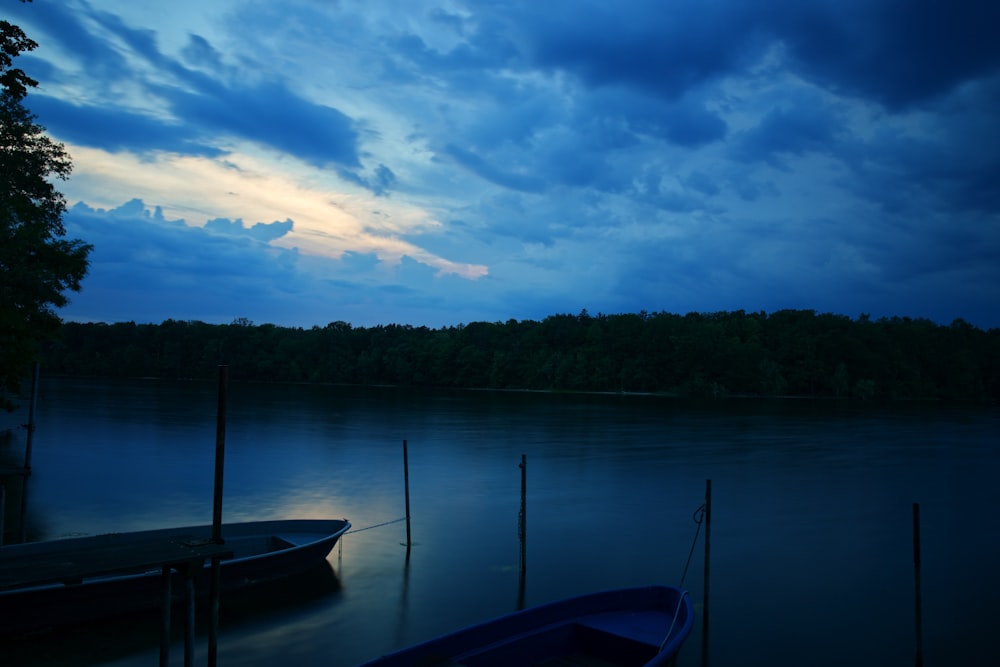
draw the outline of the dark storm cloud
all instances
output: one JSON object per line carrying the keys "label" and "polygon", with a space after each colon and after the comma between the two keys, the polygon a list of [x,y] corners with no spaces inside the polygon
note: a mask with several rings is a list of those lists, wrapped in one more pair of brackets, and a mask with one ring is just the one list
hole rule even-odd
{"label": "dark storm cloud", "polygon": [[[968,87],[929,107],[911,122],[880,127],[866,138],[855,137],[843,146],[839,156],[854,175],[849,186],[853,195],[878,203],[888,214],[909,216],[914,221],[933,215],[950,225],[969,224],[976,228],[997,224],[995,217],[1000,211],[1000,191],[996,186],[1000,179],[1000,89],[1000,78]],[[987,216],[975,223],[967,222],[966,216]]]}
{"label": "dark storm cloud", "polygon": [[493,69],[508,65],[518,54],[518,50],[505,34],[505,26],[499,22],[485,21],[479,23],[470,38],[453,48],[443,52],[429,47],[423,39],[413,34],[400,35],[388,41],[388,46],[400,56],[430,73],[450,70],[459,71]]}
{"label": "dark storm cloud", "polygon": [[122,40],[131,52],[144,58],[151,63],[161,65],[169,65],[169,60],[161,53],[157,44],[156,32],[152,29],[138,29],[128,26],[116,15],[107,12],[95,11],[90,15],[97,23]]}
{"label": "dark storm cloud", "polygon": [[540,131],[566,122],[571,113],[566,103],[554,100],[550,91],[541,86],[519,86],[509,81],[498,80],[490,83],[486,97],[488,103],[483,105],[464,127],[457,128],[468,141],[478,147],[492,149],[506,145],[528,147]]}
{"label": "dark storm cloud", "polygon": [[523,22],[523,35],[528,41],[527,52],[536,65],[572,72],[592,86],[625,83],[672,100],[704,82],[749,65],[763,46],[756,28],[755,3],[682,0],[668,3],[655,1],[620,4],[561,2],[537,4],[517,18]]}
{"label": "dark storm cloud", "polygon": [[466,150],[454,145],[444,147],[444,153],[460,165],[472,171],[484,179],[507,188],[523,192],[541,192],[545,187],[544,180],[536,176],[509,171],[490,161],[472,151]]}
{"label": "dark storm cloud", "polygon": [[[296,156],[319,167],[337,164],[352,168],[361,166],[356,147],[358,138],[350,119],[335,109],[311,103],[276,85],[263,85],[252,89],[232,90],[221,87],[195,95],[176,89],[160,89],[170,111],[184,122],[166,120],[112,106],[73,105],[62,100],[41,95],[33,96],[29,103],[44,125],[63,140],[113,151],[126,150],[143,151],[162,150],[206,156],[218,156],[224,151],[208,144],[219,132],[259,143]],[[374,185],[383,191],[393,182],[384,175]]]}
{"label": "dark storm cloud", "polygon": [[707,82],[744,71],[757,62],[770,46],[786,46],[793,68],[808,79],[838,92],[868,98],[895,110],[948,93],[962,83],[996,71],[1000,65],[1000,40],[996,39],[996,26],[1000,25],[1000,3],[983,0],[857,0],[827,1],[771,0],[751,3],[728,0],[686,0],[663,2],[653,0],[624,3],[551,2],[537,5],[505,7],[509,23],[525,44],[522,53],[536,65],[574,73],[590,85],[626,84],[674,99]]}
{"label": "dark storm cloud", "polygon": [[86,64],[86,68],[94,75],[95,80],[114,80],[130,74],[132,69],[126,57],[105,40],[92,33],[80,19],[80,15],[71,11],[63,3],[39,2],[30,4],[8,3],[6,10],[13,14],[13,18],[40,44],[54,43],[64,50],[77,62]]}
{"label": "dark storm cloud", "polygon": [[726,123],[715,114],[708,112],[704,107],[697,104],[672,104],[663,109],[662,115],[657,118],[651,119],[650,126],[657,129],[659,133],[673,144],[689,148],[698,147],[723,138],[727,130]]}
{"label": "dark storm cloud", "polygon": [[709,175],[702,171],[696,170],[686,176],[684,180],[686,186],[704,195],[711,196],[719,194],[720,188],[719,183]]}
{"label": "dark storm cloud", "polygon": [[228,87],[217,84],[204,88],[195,95],[179,90],[162,92],[169,96],[169,107],[178,117],[214,133],[228,134],[264,144],[296,156],[319,167],[335,164],[351,167],[360,167],[357,149],[358,136],[350,118],[334,108],[309,102],[278,83],[264,83],[251,87]]}
{"label": "dark storm cloud", "polygon": [[809,78],[836,91],[872,99],[892,110],[897,110],[947,94],[963,83],[1000,69],[1000,42],[997,38],[997,28],[1000,24],[1000,3],[989,0],[960,0],[953,2],[938,0],[847,0],[840,2],[782,2],[779,10],[772,15],[771,26],[775,35],[787,45],[798,69]]}
{"label": "dark storm cloud", "polygon": [[784,95],[772,109],[768,111],[754,127],[736,134],[730,140],[731,154],[737,159],[744,162],[765,161],[775,166],[782,166],[782,157],[799,156],[809,152],[829,154],[835,152],[845,129],[845,123],[832,105],[815,94]]}
{"label": "dark storm cloud", "polygon": [[99,147],[111,151],[131,150],[138,151],[165,150],[178,153],[213,157],[222,154],[219,149],[199,142],[196,130],[190,125],[168,122],[115,107],[77,106],[60,99],[43,95],[34,95],[28,101],[28,106],[38,115],[40,122],[62,140],[85,146]]}
{"label": "dark storm cloud", "polygon": [[950,210],[1000,213],[1000,159],[1000,76],[991,82],[977,87],[975,92],[955,96],[953,100],[937,106],[935,116],[926,121],[925,129],[917,135],[897,134],[873,143],[872,149],[880,152],[887,167],[905,174],[910,182],[934,192]]}
{"label": "dark storm cloud", "polygon": [[473,148],[463,149],[453,144],[440,147],[439,152],[488,181],[520,192],[539,193],[557,186],[589,188],[608,193],[625,193],[633,187],[636,165],[624,156],[651,139],[683,148],[693,149],[720,140],[725,134],[727,125],[716,115],[706,110],[703,102],[693,99],[668,102],[657,98],[649,99],[626,90],[581,91],[570,105],[561,106],[540,92],[528,94],[517,104],[485,110],[459,132]]}
{"label": "dark storm cloud", "polygon": [[[230,85],[215,77],[225,74],[225,70],[213,72],[211,76],[189,69],[160,52],[153,30],[129,28],[116,15],[92,10],[88,16],[125,45],[125,51],[177,78],[173,85],[145,81],[133,61],[129,61],[114,41],[95,36],[91,27],[65,8],[46,6],[42,14],[25,14],[38,27],[84,66],[86,81],[96,86],[89,93],[100,93],[101,104],[71,104],[48,99],[34,104],[40,114],[61,137],[87,145],[117,150],[130,149],[141,151],[157,149],[204,155],[218,154],[219,150],[205,146],[210,137],[220,133],[256,142],[290,154],[319,167],[334,165],[353,169],[361,166],[357,146],[359,139],[352,120],[335,108],[309,101],[281,83],[266,80],[244,85]],[[130,81],[147,96],[143,102],[166,109],[177,120],[166,120],[117,104],[108,104],[109,99],[122,99],[122,94],[107,92],[112,84],[120,86],[123,81]],[[201,64],[218,65],[218,54],[206,39],[192,36],[183,54]],[[54,75],[58,82],[80,84],[73,74]]]}
{"label": "dark storm cloud", "polygon": [[[618,140],[619,145],[634,144],[646,137],[661,139],[673,145],[685,148],[697,148],[723,139],[727,133],[727,126],[724,120],[716,113],[707,109],[704,101],[695,94],[670,101],[626,88],[609,87],[586,92],[580,95],[578,105],[579,109],[574,120],[581,128],[581,133],[591,134],[595,130],[603,132],[617,125],[617,131],[612,130],[611,137],[622,131],[628,137],[627,141]],[[594,119],[601,119],[605,128],[588,128]],[[614,147],[605,141],[606,148]]]}

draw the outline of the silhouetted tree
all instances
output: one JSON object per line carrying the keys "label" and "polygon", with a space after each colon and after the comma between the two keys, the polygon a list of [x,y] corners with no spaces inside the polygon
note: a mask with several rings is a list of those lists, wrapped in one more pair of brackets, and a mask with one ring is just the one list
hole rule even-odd
{"label": "silhouetted tree", "polygon": [[48,178],[67,179],[71,170],[70,158],[62,145],[51,140],[22,103],[29,89],[38,83],[13,66],[15,57],[38,46],[17,26],[0,19],[0,406],[11,409],[11,396],[19,392],[22,379],[40,352],[40,343],[53,335],[61,322],[54,310],[67,304],[66,291],[78,291],[87,270],[91,246],[79,240],[66,240],[62,217],[66,209],[65,200]]}

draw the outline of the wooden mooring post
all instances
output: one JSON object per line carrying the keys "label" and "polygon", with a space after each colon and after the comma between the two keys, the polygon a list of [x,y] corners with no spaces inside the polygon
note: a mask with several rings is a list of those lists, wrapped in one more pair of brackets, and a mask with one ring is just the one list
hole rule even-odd
{"label": "wooden mooring post", "polygon": [[[13,495],[20,498],[23,508],[24,496],[27,485],[27,480],[30,475],[30,470],[23,468],[0,468],[0,548],[5,544],[4,537],[6,529],[5,520],[8,490],[7,486],[10,480],[14,478],[20,477],[20,494],[14,492]],[[23,542],[24,529],[23,526],[24,516],[22,511],[20,514],[20,521],[22,525],[18,528],[21,536],[20,542]]]}
{"label": "wooden mooring post", "polygon": [[705,543],[703,597],[702,624],[702,667],[707,667],[709,663],[709,611],[710,567],[710,537],[711,515],[711,482],[709,478],[706,482],[705,511],[704,517],[705,529]]}
{"label": "wooden mooring post", "polygon": [[24,466],[26,470],[31,470],[31,463],[33,443],[33,436],[35,429],[35,407],[37,399],[37,391],[40,365],[36,361],[33,366],[32,384],[29,405],[28,423],[24,426],[27,430]]}
{"label": "wooden mooring post", "polygon": [[0,469],[0,546],[4,545],[7,486],[9,479],[20,477],[19,493],[14,495],[19,501],[17,531],[17,541],[21,543],[26,542],[26,515],[28,480],[31,474],[31,459],[35,426],[35,411],[40,364],[36,361],[33,365],[32,383],[29,404],[28,421],[23,426],[27,431],[24,463],[23,467],[19,468]]}
{"label": "wooden mooring post", "polygon": [[411,534],[411,518],[410,505],[409,486],[408,463],[408,445],[407,440],[403,439],[403,456],[404,478],[405,511],[406,531],[406,541],[405,545],[407,549],[407,555],[409,555],[409,551],[412,545]]}
{"label": "wooden mooring post", "polygon": [[[222,517],[225,445],[228,395],[228,367],[220,364],[218,382],[217,419],[214,482],[212,541],[217,544],[222,544]],[[209,667],[216,667],[217,663],[221,583],[220,560],[217,556],[211,559],[210,584],[210,610],[207,663]],[[193,577],[188,577],[189,585],[193,586]]]}
{"label": "wooden mooring post", "polygon": [[921,582],[920,508],[918,502],[912,505],[914,577],[915,597],[915,637],[916,641],[915,662],[916,667],[922,667],[924,663],[922,640],[922,605]]}
{"label": "wooden mooring post", "polygon": [[523,609],[524,605],[526,581],[526,470],[527,466],[526,461],[526,455],[522,454],[519,466],[521,473],[521,482],[520,509],[518,519],[518,530],[520,550],[519,551],[519,586],[518,609]]}

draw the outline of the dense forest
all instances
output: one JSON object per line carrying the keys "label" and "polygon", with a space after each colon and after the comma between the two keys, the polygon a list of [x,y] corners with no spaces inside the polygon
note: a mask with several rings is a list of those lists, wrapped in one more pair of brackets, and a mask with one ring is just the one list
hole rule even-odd
{"label": "dense forest", "polygon": [[983,330],[959,319],[946,327],[924,319],[849,317],[806,310],[784,310],[770,314],[739,311],[680,315],[665,312],[610,315],[554,315],[539,321],[480,322],[438,329],[400,325],[356,327],[341,321],[306,329],[254,324],[244,318],[227,325],[168,320],[160,324],[63,323],[60,335],[45,350],[43,364],[48,374],[111,377],[215,378],[218,364],[228,365],[233,380],[575,391],[651,392],[701,397],[744,395],[840,397],[858,399],[935,399],[995,401],[1000,397],[1000,329]]}

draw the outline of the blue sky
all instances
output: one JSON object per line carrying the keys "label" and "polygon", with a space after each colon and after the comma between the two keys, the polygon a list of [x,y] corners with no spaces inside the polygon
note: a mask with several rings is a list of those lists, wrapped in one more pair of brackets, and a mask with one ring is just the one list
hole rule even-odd
{"label": "blue sky", "polygon": [[395,323],[438,327],[478,321],[541,319],[554,313],[811,309],[850,315],[926,317],[945,324],[959,317],[981,327],[1000,327],[1000,5],[992,0],[576,0],[479,2],[404,0],[177,0],[149,3],[126,0],[6,0],[4,14],[41,45],[17,64],[40,82],[27,104],[74,158],[74,177],[60,185],[72,208],[66,218],[69,235],[94,243],[91,272],[62,315],[77,321],[249,320],[304,327],[342,320],[360,326]]}

